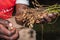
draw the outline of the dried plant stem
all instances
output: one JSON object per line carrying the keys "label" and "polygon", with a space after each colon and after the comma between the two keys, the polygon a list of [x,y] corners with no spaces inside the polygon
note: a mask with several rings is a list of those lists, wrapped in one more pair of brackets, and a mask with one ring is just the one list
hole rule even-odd
{"label": "dried plant stem", "polygon": [[43,28],[44,30],[44,26],[45,25],[41,24],[42,29],[41,33],[42,37],[41,35],[41,40],[43,40],[43,33],[44,35],[43,31],[44,32]]}

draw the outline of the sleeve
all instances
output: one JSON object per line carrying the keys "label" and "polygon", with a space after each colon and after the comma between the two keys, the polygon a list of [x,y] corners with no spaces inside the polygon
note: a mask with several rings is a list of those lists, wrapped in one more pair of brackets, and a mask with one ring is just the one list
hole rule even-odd
{"label": "sleeve", "polygon": [[22,4],[29,5],[29,0],[16,0],[16,4]]}

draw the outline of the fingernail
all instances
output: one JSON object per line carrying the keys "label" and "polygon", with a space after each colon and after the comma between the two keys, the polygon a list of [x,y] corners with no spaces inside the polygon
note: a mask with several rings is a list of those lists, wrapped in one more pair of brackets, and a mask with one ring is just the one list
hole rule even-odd
{"label": "fingernail", "polygon": [[9,26],[12,27],[13,26],[12,23],[9,23]]}

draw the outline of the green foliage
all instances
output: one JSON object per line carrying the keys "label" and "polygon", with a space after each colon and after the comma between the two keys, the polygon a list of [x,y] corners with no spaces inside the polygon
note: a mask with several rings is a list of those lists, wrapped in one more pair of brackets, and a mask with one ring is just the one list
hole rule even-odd
{"label": "green foliage", "polygon": [[50,13],[54,13],[52,12],[60,14],[60,5],[57,4],[47,7],[47,9],[43,11],[48,11]]}

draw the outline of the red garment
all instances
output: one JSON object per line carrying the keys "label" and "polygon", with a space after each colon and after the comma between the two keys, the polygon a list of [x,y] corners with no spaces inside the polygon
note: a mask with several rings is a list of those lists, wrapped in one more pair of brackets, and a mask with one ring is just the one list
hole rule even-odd
{"label": "red garment", "polygon": [[8,18],[12,17],[13,8],[15,4],[15,1],[17,0],[0,0],[0,18],[4,19],[8,19]]}

